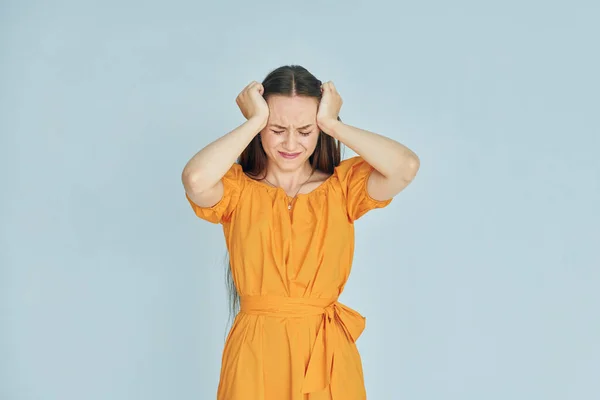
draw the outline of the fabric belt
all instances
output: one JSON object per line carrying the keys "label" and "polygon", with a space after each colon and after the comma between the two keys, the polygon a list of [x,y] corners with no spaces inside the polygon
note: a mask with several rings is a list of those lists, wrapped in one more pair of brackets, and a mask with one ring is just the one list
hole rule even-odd
{"label": "fabric belt", "polygon": [[[280,296],[240,296],[240,310],[247,314],[287,317],[295,317],[319,315],[323,315],[323,321],[318,330],[316,340],[311,352],[302,387],[302,393],[309,393],[316,392],[326,389],[330,384],[332,377],[336,375],[336,370],[333,364],[334,354],[338,343],[343,340],[355,342],[365,328],[365,318],[357,312],[334,299],[288,297]],[[339,378],[343,381],[343,377]]]}

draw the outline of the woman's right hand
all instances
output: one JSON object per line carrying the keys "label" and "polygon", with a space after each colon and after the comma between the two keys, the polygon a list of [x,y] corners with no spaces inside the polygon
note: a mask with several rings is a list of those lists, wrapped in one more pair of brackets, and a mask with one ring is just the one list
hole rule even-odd
{"label": "woman's right hand", "polygon": [[249,120],[254,118],[262,123],[260,124],[266,125],[269,115],[269,111],[268,104],[262,96],[264,89],[263,85],[255,81],[253,81],[245,87],[239,94],[236,99],[236,102],[244,117]]}

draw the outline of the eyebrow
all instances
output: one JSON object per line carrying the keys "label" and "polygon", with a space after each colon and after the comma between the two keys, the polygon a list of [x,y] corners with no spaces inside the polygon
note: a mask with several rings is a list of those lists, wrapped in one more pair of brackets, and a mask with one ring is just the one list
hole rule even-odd
{"label": "eyebrow", "polygon": [[[270,124],[270,126],[285,130],[287,130],[287,128],[283,126],[276,124]],[[309,125],[305,125],[298,128],[299,130],[306,129],[313,126],[313,124],[307,124]]]}

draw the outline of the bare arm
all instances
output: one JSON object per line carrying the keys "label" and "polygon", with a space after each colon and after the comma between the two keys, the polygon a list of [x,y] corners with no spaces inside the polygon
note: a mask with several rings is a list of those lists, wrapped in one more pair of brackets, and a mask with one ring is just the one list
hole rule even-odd
{"label": "bare arm", "polygon": [[375,169],[369,178],[367,189],[370,196],[377,200],[386,200],[392,198],[406,187],[415,178],[420,166],[420,161],[417,155],[407,147],[396,141],[378,134],[347,125],[337,120],[337,114],[342,102],[340,97],[332,83],[327,82],[323,87],[325,105],[318,122],[323,131],[339,140],[358,154]]}
{"label": "bare arm", "polygon": [[193,202],[203,207],[209,207],[215,204],[223,197],[223,187],[222,178],[253,138],[264,126],[262,122],[255,119],[250,119],[235,129],[203,148],[190,159],[182,171],[182,181],[186,192]]}
{"label": "bare arm", "polygon": [[186,192],[192,201],[202,207],[211,207],[220,201],[224,192],[222,178],[243,151],[255,136],[259,132],[264,128],[268,119],[268,107],[262,96],[263,86],[256,82],[251,82],[238,96],[236,101],[247,121],[235,129],[203,148],[188,161],[183,170],[181,178]]}

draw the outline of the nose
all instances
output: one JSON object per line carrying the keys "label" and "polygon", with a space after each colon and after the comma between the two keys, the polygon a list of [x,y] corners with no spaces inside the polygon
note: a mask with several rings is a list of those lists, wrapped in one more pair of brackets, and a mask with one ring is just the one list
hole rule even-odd
{"label": "nose", "polygon": [[285,140],[283,144],[283,148],[287,151],[292,151],[296,149],[296,138],[293,132],[289,131],[286,134]]}

